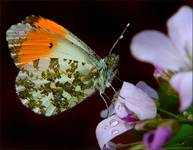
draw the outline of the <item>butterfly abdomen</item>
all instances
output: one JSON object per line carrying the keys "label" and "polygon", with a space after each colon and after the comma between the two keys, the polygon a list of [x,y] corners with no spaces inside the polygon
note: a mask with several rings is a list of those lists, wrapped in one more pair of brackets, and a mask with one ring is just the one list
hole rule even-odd
{"label": "butterfly abdomen", "polygon": [[103,59],[102,58],[99,64],[98,63],[99,73],[98,78],[95,82],[95,86],[96,88],[101,94],[105,92],[106,87],[109,87],[111,83],[113,80],[113,79],[117,73],[117,66],[119,58],[119,56],[114,54],[110,54],[110,55]]}

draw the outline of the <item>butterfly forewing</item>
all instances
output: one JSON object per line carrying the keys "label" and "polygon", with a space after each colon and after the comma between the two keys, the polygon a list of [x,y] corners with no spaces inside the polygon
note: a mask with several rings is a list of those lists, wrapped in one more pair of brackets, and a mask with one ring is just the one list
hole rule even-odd
{"label": "butterfly forewing", "polygon": [[41,28],[51,32],[60,36],[71,42],[82,49],[90,54],[95,56],[99,59],[101,58],[86,44],[75,35],[71,32],[65,28],[60,25],[59,25],[53,21],[44,18],[40,16],[36,16],[32,15],[27,17],[22,21],[24,24],[28,23],[32,26],[33,26],[37,28]]}
{"label": "butterfly forewing", "polygon": [[84,62],[89,63],[97,64],[100,57],[95,54],[87,45],[74,35],[63,27],[48,19],[44,19],[43,17],[38,17],[32,16],[27,18],[21,23],[19,23],[10,27],[7,32],[7,39],[9,47],[11,51],[11,55],[15,62],[16,66],[22,68],[26,64],[31,61],[37,60],[43,58],[41,57],[60,58],[73,59]]}

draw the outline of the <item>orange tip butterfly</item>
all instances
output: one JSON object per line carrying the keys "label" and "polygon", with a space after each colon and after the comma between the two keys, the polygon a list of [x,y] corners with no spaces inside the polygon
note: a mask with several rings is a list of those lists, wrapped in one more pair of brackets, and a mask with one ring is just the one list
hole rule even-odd
{"label": "orange tip butterfly", "polygon": [[102,59],[89,47],[76,36],[66,29],[53,21],[44,18],[40,16],[35,16],[26,17],[21,23],[11,26],[7,31],[7,40],[11,55],[16,65],[20,70],[16,78],[16,92],[22,103],[33,111],[38,114],[42,114],[46,116],[50,116],[58,114],[67,110],[73,107],[81,102],[95,91],[100,91],[101,97],[104,92],[106,87],[109,87],[117,72],[118,55],[110,53],[120,38],[121,39],[126,29],[126,27],[119,38],[113,46],[108,56]]}

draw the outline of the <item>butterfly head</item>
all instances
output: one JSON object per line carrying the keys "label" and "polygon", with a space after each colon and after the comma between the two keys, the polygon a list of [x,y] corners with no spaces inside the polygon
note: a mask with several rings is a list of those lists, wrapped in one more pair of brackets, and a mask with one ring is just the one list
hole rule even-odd
{"label": "butterfly head", "polygon": [[116,69],[119,58],[119,56],[115,54],[111,53],[113,54],[109,54],[109,56],[108,56],[104,59],[105,61],[105,63],[108,69],[113,70],[115,70]]}
{"label": "butterfly head", "polygon": [[106,68],[107,66],[106,75],[106,80],[105,84],[108,88],[110,84],[117,73],[118,69],[117,71],[117,68],[119,58],[119,56],[115,54],[110,54],[103,60],[105,60]]}

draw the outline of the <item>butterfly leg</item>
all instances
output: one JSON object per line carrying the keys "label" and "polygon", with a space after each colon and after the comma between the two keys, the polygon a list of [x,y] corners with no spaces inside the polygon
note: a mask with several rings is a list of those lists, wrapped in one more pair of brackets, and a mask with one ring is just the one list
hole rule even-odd
{"label": "butterfly leg", "polygon": [[111,101],[111,100],[107,94],[105,93],[102,94],[107,98],[110,103]]}
{"label": "butterfly leg", "polygon": [[[107,108],[109,108],[106,100],[104,96],[103,95],[104,93],[100,93],[100,95],[104,102],[107,110],[108,111],[107,114],[107,118],[109,115],[109,109]],[[107,94],[105,94],[105,95],[106,95]]]}
{"label": "butterfly leg", "polygon": [[122,82],[122,80],[117,76],[114,77],[120,82]]}
{"label": "butterfly leg", "polygon": [[113,84],[109,84],[112,89],[116,95],[117,92],[113,86],[111,85]]}

